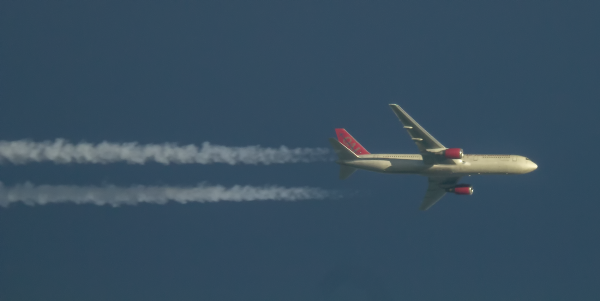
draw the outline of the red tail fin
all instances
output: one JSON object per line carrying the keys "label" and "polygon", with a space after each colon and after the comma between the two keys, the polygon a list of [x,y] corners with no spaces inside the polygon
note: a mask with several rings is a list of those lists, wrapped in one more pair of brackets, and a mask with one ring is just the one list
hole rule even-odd
{"label": "red tail fin", "polygon": [[356,154],[358,155],[362,155],[371,154],[355,139],[344,129],[335,129],[337,136],[339,142],[340,142],[346,146]]}

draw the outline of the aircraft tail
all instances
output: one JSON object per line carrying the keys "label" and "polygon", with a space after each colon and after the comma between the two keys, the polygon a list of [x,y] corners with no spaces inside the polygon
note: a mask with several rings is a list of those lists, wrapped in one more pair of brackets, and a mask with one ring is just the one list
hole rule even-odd
{"label": "aircraft tail", "polygon": [[332,146],[335,152],[340,160],[349,160],[356,159],[359,157],[347,147],[337,140],[333,138],[329,138],[330,143]]}
{"label": "aircraft tail", "polygon": [[[329,140],[332,146],[340,161],[359,159],[358,155],[351,151],[347,146],[343,144],[339,141],[331,137]],[[357,169],[343,164],[342,162],[338,162],[340,165],[340,169],[339,178],[343,180],[347,178],[355,172]]]}
{"label": "aircraft tail", "polygon": [[342,181],[343,180],[347,178],[353,174],[357,169],[353,167],[344,165],[340,165],[340,170],[339,177]]}
{"label": "aircraft tail", "polygon": [[338,139],[338,141],[346,146],[353,152],[358,155],[361,155],[370,154],[361,144],[344,129],[342,128],[339,128],[335,129]]}

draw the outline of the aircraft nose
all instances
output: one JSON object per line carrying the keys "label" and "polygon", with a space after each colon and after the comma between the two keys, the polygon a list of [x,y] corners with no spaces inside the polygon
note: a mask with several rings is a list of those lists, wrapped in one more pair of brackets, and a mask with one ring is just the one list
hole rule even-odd
{"label": "aircraft nose", "polygon": [[532,160],[530,163],[531,172],[532,171],[533,171],[537,169],[538,167],[537,163],[536,165]]}

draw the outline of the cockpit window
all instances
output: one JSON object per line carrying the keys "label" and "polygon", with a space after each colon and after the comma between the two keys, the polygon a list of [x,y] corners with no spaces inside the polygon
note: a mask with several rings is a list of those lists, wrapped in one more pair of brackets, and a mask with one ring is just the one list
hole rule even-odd
{"label": "cockpit window", "polygon": [[526,158],[526,160],[531,160],[528,158]]}

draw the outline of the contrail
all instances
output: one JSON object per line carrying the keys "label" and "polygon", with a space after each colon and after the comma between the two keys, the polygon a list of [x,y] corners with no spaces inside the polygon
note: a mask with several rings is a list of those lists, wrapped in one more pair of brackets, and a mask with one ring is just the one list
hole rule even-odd
{"label": "contrail", "polygon": [[267,186],[261,187],[236,185],[229,188],[218,185],[201,184],[190,187],[164,186],[144,186],[118,187],[113,185],[99,186],[44,185],[36,186],[29,182],[11,187],[6,187],[0,181],[0,207],[8,207],[11,203],[22,202],[28,205],[39,205],[70,202],[80,204],[110,205],[114,207],[122,205],[133,205],[143,203],[165,204],[170,201],[181,203],[196,202],[209,202],[232,201],[236,202],[270,200],[290,201],[333,198],[340,197],[337,192],[311,187],[293,187],[289,188],[277,186]]}
{"label": "contrail", "polygon": [[103,142],[96,144],[82,142],[74,144],[64,139],[57,139],[53,141],[34,142],[29,140],[7,141],[0,141],[0,163],[9,162],[15,164],[50,161],[58,164],[81,163],[97,163],[104,164],[118,162],[125,162],[131,164],[144,164],[148,162],[155,162],[165,164],[210,164],[214,163],[241,164],[267,164],[309,162],[331,160],[331,152],[325,148],[290,148],[283,146],[275,148],[256,146],[231,147],[216,145],[205,142],[199,147],[195,145],[186,145],[182,146],[172,143],[140,145],[136,142],[128,143],[119,143]]}

